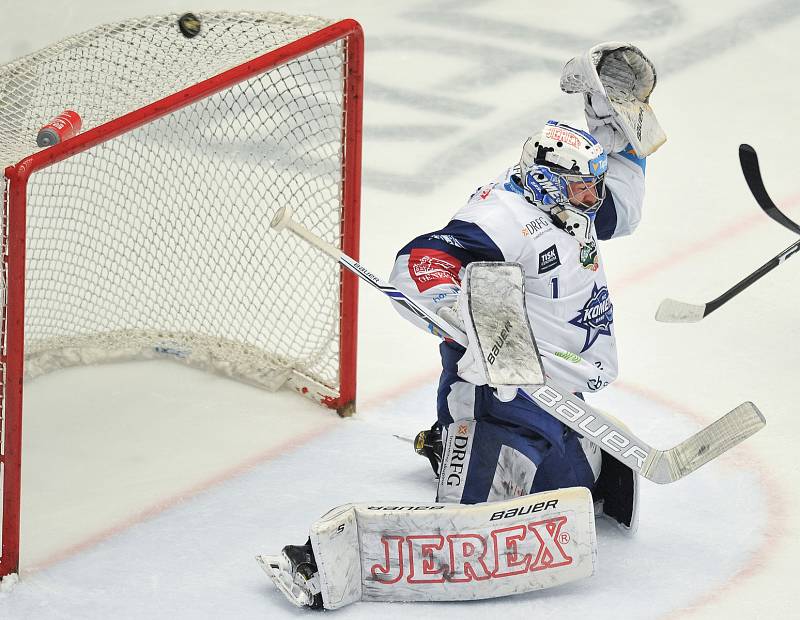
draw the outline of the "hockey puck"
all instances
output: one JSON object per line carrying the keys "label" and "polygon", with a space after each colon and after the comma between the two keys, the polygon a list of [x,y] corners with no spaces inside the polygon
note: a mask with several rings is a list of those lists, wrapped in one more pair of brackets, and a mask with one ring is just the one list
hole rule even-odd
{"label": "hockey puck", "polygon": [[199,34],[201,30],[201,22],[198,17],[191,13],[185,13],[178,20],[178,28],[185,38],[193,38]]}

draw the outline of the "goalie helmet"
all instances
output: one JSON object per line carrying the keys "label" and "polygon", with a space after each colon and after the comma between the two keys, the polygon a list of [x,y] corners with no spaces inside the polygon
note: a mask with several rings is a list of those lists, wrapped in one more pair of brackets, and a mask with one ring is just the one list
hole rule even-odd
{"label": "goalie helmet", "polygon": [[520,162],[520,178],[525,197],[531,202],[549,211],[555,222],[582,241],[588,241],[591,223],[605,196],[605,176],[607,169],[607,157],[602,146],[591,134],[556,121],[548,121],[539,134],[528,138],[524,145]]}

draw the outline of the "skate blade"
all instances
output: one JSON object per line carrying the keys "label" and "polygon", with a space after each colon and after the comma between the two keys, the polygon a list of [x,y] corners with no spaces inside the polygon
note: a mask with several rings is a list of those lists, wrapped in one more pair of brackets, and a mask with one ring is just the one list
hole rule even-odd
{"label": "skate blade", "polygon": [[285,560],[280,556],[257,555],[255,559],[264,571],[270,578],[278,589],[290,602],[299,607],[311,606],[313,599],[311,593],[298,586],[293,580],[291,573],[287,570],[288,566]]}

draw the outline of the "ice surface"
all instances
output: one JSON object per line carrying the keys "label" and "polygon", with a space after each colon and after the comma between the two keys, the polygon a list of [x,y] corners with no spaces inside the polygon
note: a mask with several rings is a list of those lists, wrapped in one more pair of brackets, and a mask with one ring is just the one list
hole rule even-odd
{"label": "ice surface", "polygon": [[[574,1],[540,7],[511,0],[395,3],[262,0],[236,3],[236,7],[357,18],[366,31],[365,143],[361,262],[376,273],[388,274],[396,250],[417,234],[440,227],[474,189],[516,160],[525,137],[548,118],[581,123],[580,99],[557,91],[562,62],[601,40],[630,40],[651,55],[660,73],[652,104],[670,139],[648,162],[647,212],[635,236],[603,244],[620,351],[621,381],[594,400],[658,448],[669,447],[746,399],[756,403],[769,421],[764,431],[685,479],[667,487],[643,483],[639,533],[631,539],[604,521],[598,528],[600,570],[593,579],[532,595],[464,604],[357,604],[335,613],[341,618],[477,617],[646,618],[792,618],[799,602],[794,576],[800,535],[791,515],[800,508],[800,470],[795,466],[798,269],[790,261],[697,325],[663,325],[652,320],[662,298],[709,300],[795,239],[759,211],[738,171],[737,146],[744,141],[758,149],[766,185],[775,200],[795,221],[800,215],[800,188],[793,170],[800,89],[792,81],[800,5],[792,0],[646,3],[610,1],[587,17],[586,3]],[[392,434],[411,436],[432,421],[437,361],[435,341],[402,322],[382,295],[361,288],[359,414],[344,421],[290,393],[271,394],[163,361],[59,371],[26,386],[21,582],[9,592],[0,592],[0,618],[290,618],[302,616],[272,586],[252,558],[304,540],[311,521],[335,505],[352,501],[426,501],[435,495],[428,463]],[[0,50],[4,61],[96,24],[138,14],[185,10],[177,1],[140,0],[135,6],[87,0],[59,10],[22,2],[6,8]],[[191,9],[223,8],[221,0],[196,1]]]}

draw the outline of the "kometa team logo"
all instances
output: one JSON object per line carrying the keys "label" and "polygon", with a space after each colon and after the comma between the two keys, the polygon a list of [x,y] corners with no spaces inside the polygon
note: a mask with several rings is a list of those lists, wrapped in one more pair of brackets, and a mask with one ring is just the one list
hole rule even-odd
{"label": "kometa team logo", "polygon": [[611,326],[613,322],[613,307],[606,285],[599,288],[594,283],[591,295],[575,318],[571,319],[569,323],[586,331],[585,342],[581,353],[591,347],[600,335],[611,336]]}

